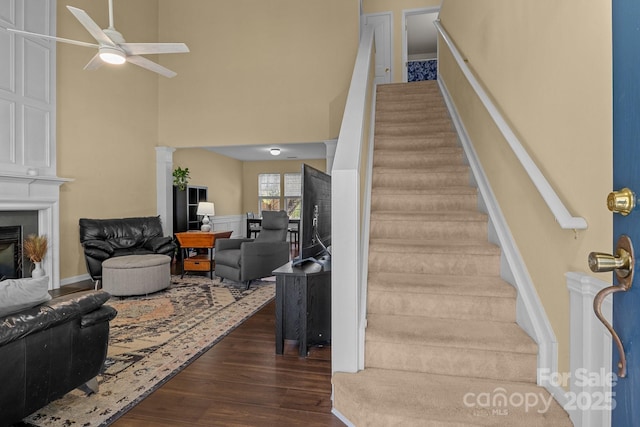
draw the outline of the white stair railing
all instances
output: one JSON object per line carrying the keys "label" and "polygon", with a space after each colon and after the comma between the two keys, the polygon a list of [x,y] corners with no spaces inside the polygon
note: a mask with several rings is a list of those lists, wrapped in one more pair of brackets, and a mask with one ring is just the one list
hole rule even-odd
{"label": "white stair railing", "polygon": [[584,218],[572,216],[535,163],[525,149],[495,105],[480,84],[457,49],[451,38],[441,25],[439,21],[435,21],[434,24],[451,52],[462,72],[492,118],[530,178],[549,208],[562,229],[587,229],[587,223]]}
{"label": "white stair railing", "polygon": [[357,372],[360,368],[363,357],[364,333],[364,299],[366,291],[366,277],[365,273],[367,254],[363,214],[366,210],[367,201],[363,182],[367,172],[368,152],[372,135],[372,105],[375,95],[374,72],[374,59],[375,55],[373,27],[367,26],[361,37],[336,149],[332,172],[332,347],[332,372]]}

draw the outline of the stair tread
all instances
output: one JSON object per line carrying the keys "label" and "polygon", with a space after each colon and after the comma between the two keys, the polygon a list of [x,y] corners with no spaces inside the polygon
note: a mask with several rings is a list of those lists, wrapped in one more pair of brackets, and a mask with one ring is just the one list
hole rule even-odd
{"label": "stair tread", "polygon": [[410,168],[412,167],[403,168],[388,166],[374,166],[373,175],[388,174],[398,174],[414,176],[415,175],[429,175],[441,173],[467,173],[469,170],[469,166],[457,164],[443,164],[430,166],[427,168]]}
{"label": "stair tread", "polygon": [[409,294],[414,293],[447,294],[479,296],[502,298],[515,298],[517,293],[514,287],[497,276],[464,276],[430,275],[411,273],[370,272],[368,276],[368,291],[387,292],[392,294],[403,293]]}
{"label": "stair tread", "polygon": [[[349,397],[354,396],[362,414],[354,422],[359,425],[389,425],[393,420],[395,425],[452,426],[505,426],[534,427],[552,426],[556,427],[573,426],[568,415],[556,401],[552,399],[547,408],[546,403],[550,398],[549,392],[532,383],[491,380],[424,373],[369,368],[356,373],[335,373],[333,379],[335,408],[349,419]],[[511,405],[498,407],[482,406],[482,401],[476,398],[483,393],[492,397],[496,394],[504,395],[508,403],[510,395],[536,396],[540,399],[539,406]]]}
{"label": "stair tread", "polygon": [[370,251],[377,252],[414,253],[462,254],[489,255],[501,254],[501,250],[498,246],[483,240],[465,240],[449,241],[435,240],[413,239],[399,239],[375,238],[370,240],[369,245]]}
{"label": "stair tread", "polygon": [[486,321],[435,318],[424,316],[411,316],[368,313],[366,341],[381,341],[391,343],[405,343],[415,345],[423,345],[459,348],[462,352],[466,349],[497,351],[514,353],[537,354],[537,344],[515,323],[495,321]]}
{"label": "stair tread", "polygon": [[414,156],[429,156],[441,154],[456,154],[458,155],[463,153],[463,149],[458,146],[450,145],[452,146],[440,146],[432,147],[427,150],[376,150],[374,156],[383,157],[406,157],[410,159]]}
{"label": "stair tread", "polygon": [[[447,187],[429,188],[406,189],[398,188],[400,189],[392,188],[376,187],[372,189],[372,193],[382,195],[388,194],[401,196],[408,195],[418,196],[422,195],[426,196],[433,195],[477,195],[477,189],[470,186],[445,186]],[[403,207],[399,206],[399,210]]]}
{"label": "stair tread", "polygon": [[429,222],[433,221],[440,222],[459,222],[464,221],[483,222],[487,221],[487,215],[481,212],[468,210],[470,211],[452,212],[422,212],[418,214],[414,213],[391,211],[375,211],[371,213],[371,221],[414,221],[418,224],[425,222]]}

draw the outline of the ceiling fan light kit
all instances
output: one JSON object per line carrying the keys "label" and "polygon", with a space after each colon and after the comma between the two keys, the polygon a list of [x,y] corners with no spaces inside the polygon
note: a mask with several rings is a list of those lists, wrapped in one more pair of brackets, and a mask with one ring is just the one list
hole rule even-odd
{"label": "ceiling fan light kit", "polygon": [[108,46],[103,46],[99,48],[99,55],[100,59],[106,63],[111,64],[118,65],[126,63],[126,57],[125,53],[121,50],[117,48]]}
{"label": "ceiling fan light kit", "polygon": [[84,10],[69,6],[65,6],[73,14],[80,23],[96,40],[97,44],[40,34],[9,28],[8,31],[20,34],[29,37],[36,37],[87,47],[97,48],[98,52],[83,69],[87,70],[94,70],[100,67],[102,63],[121,64],[128,62],[169,78],[174,77],[177,73],[139,55],[150,54],[179,53],[190,52],[185,43],[126,43],[124,38],[115,28],[113,22],[113,0],[109,0],[109,28],[102,30]]}

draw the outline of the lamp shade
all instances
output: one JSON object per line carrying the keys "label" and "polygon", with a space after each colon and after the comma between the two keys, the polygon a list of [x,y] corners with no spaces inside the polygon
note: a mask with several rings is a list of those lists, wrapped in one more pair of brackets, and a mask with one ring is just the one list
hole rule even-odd
{"label": "lamp shade", "polygon": [[197,215],[215,216],[215,212],[214,203],[210,202],[199,202],[197,209]]}

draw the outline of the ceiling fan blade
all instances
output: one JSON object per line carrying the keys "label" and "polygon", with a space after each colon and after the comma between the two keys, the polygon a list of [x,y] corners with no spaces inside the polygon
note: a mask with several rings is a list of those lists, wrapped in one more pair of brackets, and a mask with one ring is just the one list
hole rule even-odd
{"label": "ceiling fan blade", "polygon": [[69,10],[78,20],[85,28],[96,40],[100,44],[111,46],[117,46],[92,19],[84,10],[76,8],[71,6],[66,6]]}
{"label": "ceiling fan blade", "polygon": [[63,38],[46,35],[42,34],[7,28],[8,31],[20,34],[25,36],[29,36],[41,38],[71,44],[87,47],[98,48],[100,45],[80,41]]}
{"label": "ceiling fan blade", "polygon": [[189,50],[185,43],[122,43],[118,45],[129,55],[153,54],[174,53],[184,53],[189,52]]}
{"label": "ceiling fan blade", "polygon": [[177,75],[177,73],[143,57],[133,55],[135,56],[127,56],[126,60],[129,62],[169,78],[171,78]]}
{"label": "ceiling fan blade", "polygon": [[95,54],[92,59],[85,65],[84,70],[95,70],[99,68],[103,65],[103,61],[100,58],[99,53]]}

